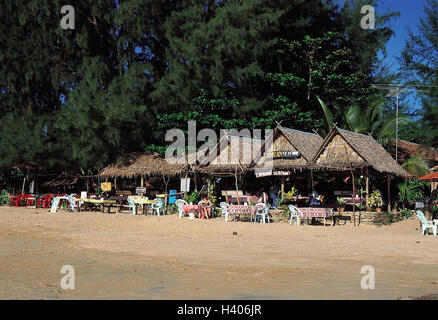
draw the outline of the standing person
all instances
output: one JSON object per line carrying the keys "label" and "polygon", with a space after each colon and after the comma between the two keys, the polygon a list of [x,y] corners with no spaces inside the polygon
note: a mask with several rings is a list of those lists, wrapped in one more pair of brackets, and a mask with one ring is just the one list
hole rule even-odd
{"label": "standing person", "polygon": [[278,186],[272,185],[269,191],[270,196],[273,201],[272,208],[275,209],[277,208],[277,199],[278,189],[279,191]]}
{"label": "standing person", "polygon": [[211,201],[206,197],[208,196],[204,196],[200,203],[203,214],[203,216],[207,218],[208,219],[210,219],[211,212],[211,208],[212,204]]}

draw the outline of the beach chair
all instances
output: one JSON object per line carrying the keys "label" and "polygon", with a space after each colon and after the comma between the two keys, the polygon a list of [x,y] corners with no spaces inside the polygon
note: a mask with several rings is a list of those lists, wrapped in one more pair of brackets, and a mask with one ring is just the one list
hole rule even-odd
{"label": "beach chair", "polygon": [[155,204],[152,205],[152,213],[157,215],[160,216],[160,212],[162,212],[164,216],[165,213],[164,208],[164,198],[155,198]]}
{"label": "beach chair", "polygon": [[[225,202],[221,202],[220,204],[221,210],[221,218],[223,214],[224,216],[225,214],[225,222],[228,222],[229,214],[228,210],[227,210],[229,205]],[[235,214],[234,217],[235,219]]]}
{"label": "beach chair", "polygon": [[176,205],[178,209],[178,214],[179,218],[182,218],[184,216],[183,205],[187,205],[187,202],[185,200],[181,199],[177,199],[175,202]]}
{"label": "beach chair", "polygon": [[11,197],[9,206],[21,207],[22,206],[23,196],[22,194],[17,194],[19,195],[13,196]]}
{"label": "beach chair", "polygon": [[288,207],[291,213],[291,217],[289,221],[289,224],[292,224],[292,221],[294,218],[296,226],[298,223],[298,217],[299,209],[293,205],[289,205]]}
{"label": "beach chair", "polygon": [[76,208],[77,208],[76,202],[75,198],[76,199],[74,195],[73,194],[69,196],[68,195],[69,209],[68,211],[75,212],[77,212]]}
{"label": "beach chair", "polygon": [[437,226],[434,221],[428,221],[424,216],[423,212],[418,210],[416,213],[421,223],[422,231],[422,235],[424,236],[426,232],[429,234],[429,228],[432,228],[434,236],[436,236],[437,232]]}
{"label": "beach chair", "polygon": [[136,215],[136,206],[134,202],[134,198],[129,196],[127,199],[127,201],[129,205],[129,207],[128,212],[132,210],[132,214],[135,215]]}
{"label": "beach chair", "polygon": [[269,204],[266,205],[262,203],[258,203],[255,205],[256,209],[256,210],[254,222],[257,222],[257,217],[261,217],[261,221],[262,221],[264,225],[266,222],[266,217],[267,217],[269,224],[270,222],[269,212],[270,206]]}

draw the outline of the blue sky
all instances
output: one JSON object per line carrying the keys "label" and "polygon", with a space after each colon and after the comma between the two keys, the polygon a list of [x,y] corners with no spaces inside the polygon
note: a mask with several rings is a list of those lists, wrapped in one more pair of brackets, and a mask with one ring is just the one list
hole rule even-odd
{"label": "blue sky", "polygon": [[389,9],[393,11],[400,11],[400,16],[392,21],[391,26],[395,33],[395,34],[387,44],[388,57],[386,61],[394,64],[393,71],[397,71],[398,65],[396,59],[400,54],[408,37],[407,28],[410,28],[415,34],[418,24],[421,17],[424,17],[424,11],[423,11],[425,0],[381,0],[380,3],[381,3],[380,7],[376,8],[377,12],[385,12]]}

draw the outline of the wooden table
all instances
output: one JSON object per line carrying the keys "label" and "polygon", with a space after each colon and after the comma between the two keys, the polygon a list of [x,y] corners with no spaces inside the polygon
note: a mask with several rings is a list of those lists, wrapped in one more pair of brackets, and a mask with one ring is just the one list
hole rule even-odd
{"label": "wooden table", "polygon": [[[107,205],[108,209],[108,213],[110,213],[111,206],[117,203],[115,200],[108,200],[84,198],[77,198],[76,197],[75,202],[84,202],[84,210],[82,211],[87,211],[87,203],[90,203],[96,205],[100,205],[101,209],[101,212],[104,213],[105,205]],[[78,208],[80,207],[78,204]]]}
{"label": "wooden table", "polygon": [[110,213],[111,207],[113,205],[117,203],[115,200],[107,200],[93,199],[89,199],[88,203],[93,203],[91,204],[99,205],[100,203],[101,208],[101,212],[104,213],[105,205],[107,205],[108,209],[108,213]]}
{"label": "wooden table", "polygon": [[117,208],[117,213],[120,213],[122,209],[123,203],[127,201],[128,196],[126,195],[117,195],[115,196],[111,196],[110,199],[111,200],[117,201],[119,204],[119,206]]}
{"label": "wooden table", "polygon": [[156,203],[156,201],[155,200],[151,200],[144,198],[133,198],[135,206],[136,204],[141,205],[143,208],[143,214],[147,215],[147,207]]}

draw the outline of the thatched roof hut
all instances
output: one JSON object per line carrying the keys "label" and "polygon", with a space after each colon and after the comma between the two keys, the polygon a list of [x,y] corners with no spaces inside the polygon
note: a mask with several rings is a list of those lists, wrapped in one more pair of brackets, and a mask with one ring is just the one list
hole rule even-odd
{"label": "thatched roof hut", "polygon": [[374,138],[370,136],[341,129],[334,126],[323,142],[323,143],[313,159],[313,168],[318,169],[323,169],[345,171],[352,169],[363,168],[369,168],[381,173],[389,173],[405,177],[409,175]]}
{"label": "thatched roof hut", "polygon": [[[398,163],[403,163],[413,156],[419,156],[426,160],[429,165],[432,166],[438,165],[438,150],[431,148],[423,146],[419,144],[403,140],[397,140],[397,154]],[[396,148],[396,141],[394,138],[389,144],[389,151],[391,155],[395,158]]]}
{"label": "thatched roof hut", "polygon": [[132,153],[125,162],[120,164],[118,163],[111,164],[104,168],[97,176],[108,178],[120,177],[123,178],[130,178],[138,176],[176,176],[182,174],[185,170],[185,165],[170,164],[162,157],[156,153],[152,154],[144,153]]}
{"label": "thatched roof hut", "polygon": [[279,170],[306,169],[310,167],[313,158],[323,142],[323,138],[317,134],[297,130],[278,126],[273,131],[270,136],[267,137],[261,149],[260,154],[256,156],[255,161],[256,164],[254,170],[256,171],[262,171],[266,169]]}
{"label": "thatched roof hut", "polygon": [[199,161],[201,155],[205,155],[205,160],[200,162],[195,170],[201,173],[229,174],[239,172],[247,172],[252,164],[256,154],[258,154],[264,141],[260,139],[249,138],[240,136],[224,135],[213,149],[213,153],[209,154],[205,148],[197,152],[197,158]]}

